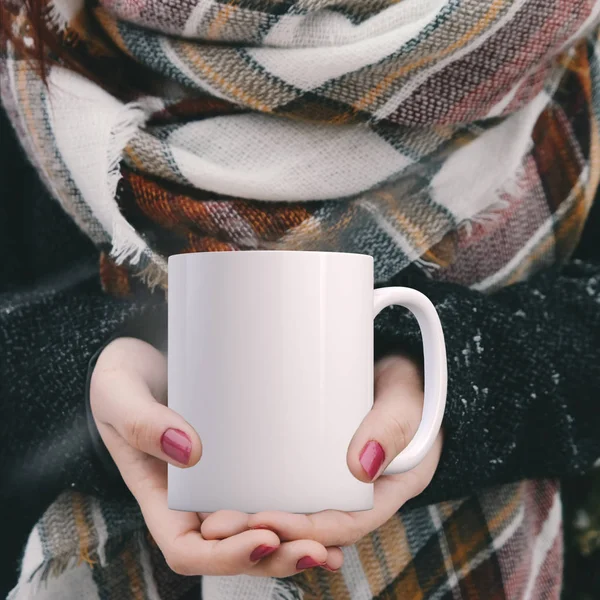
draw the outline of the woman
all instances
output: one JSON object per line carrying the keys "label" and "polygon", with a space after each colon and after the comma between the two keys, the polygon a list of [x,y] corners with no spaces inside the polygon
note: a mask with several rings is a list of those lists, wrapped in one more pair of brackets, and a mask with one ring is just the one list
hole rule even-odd
{"label": "woman", "polygon": [[[82,249],[80,269],[69,268],[47,289],[24,296],[18,285],[4,311],[6,340],[13,340],[5,368],[6,394],[24,411],[20,422],[11,417],[10,437],[34,450],[10,484],[22,494],[26,482],[35,481],[49,502],[61,491],[29,536],[19,581],[11,597],[180,597],[200,582],[204,598],[439,597],[499,598],[558,597],[561,585],[560,493],[555,477],[590,471],[600,455],[597,409],[600,269],[597,255],[572,260],[598,187],[597,29],[600,5],[592,2],[465,1],[354,3],[146,2],[4,4],[3,23],[7,43],[0,76],[2,99],[21,144],[49,190],[101,251],[100,277],[108,297],[100,294]],[[372,253],[378,284],[412,285],[434,300],[447,334],[451,390],[442,438],[422,466],[403,476],[377,478],[385,466],[410,441],[422,402],[417,331],[403,312],[391,310],[376,322],[378,373],[375,405],[349,446],[348,459],[354,476],[376,484],[375,510],[356,515],[328,512],[313,516],[170,513],[165,500],[165,461],[184,468],[200,460],[201,442],[189,425],[165,406],[164,305],[165,257],[175,252],[239,250],[251,248],[321,249]],[[47,392],[61,415],[49,419],[50,441],[22,431],[26,414],[43,414]],[[63,338],[65,322],[76,317],[75,348]],[[66,458],[58,474],[47,471],[57,455]],[[33,322],[39,338],[18,340]],[[82,363],[89,360],[88,386]],[[123,481],[141,509],[125,493]]]}

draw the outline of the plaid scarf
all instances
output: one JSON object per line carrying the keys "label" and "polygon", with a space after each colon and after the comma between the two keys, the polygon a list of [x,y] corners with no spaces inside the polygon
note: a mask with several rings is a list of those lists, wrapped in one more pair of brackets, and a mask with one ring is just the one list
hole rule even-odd
{"label": "plaid scarf", "polygon": [[[11,25],[26,47],[8,46],[0,63],[1,96],[24,147],[50,190],[76,222],[102,249],[101,276],[107,291],[128,296],[139,285],[166,288],[166,257],[179,252],[257,249],[332,250],[372,254],[378,283],[415,263],[433,277],[454,281],[488,292],[524,279],[545,266],[566,262],[575,246],[599,182],[599,3],[591,0],[335,0],[269,2],[265,0],[105,0],[89,5],[80,0],[53,0],[44,14],[60,34],[65,50],[84,58],[91,75],[76,74],[66,62],[51,67],[45,85],[23,51],[34,43],[25,13],[14,5]],[[307,572],[286,580],[239,577],[202,579],[205,600],[300,598],[556,598],[560,587],[561,530],[559,489],[554,482],[526,482],[480,494],[470,499],[402,513],[346,551],[341,573]],[[178,598],[193,582],[170,572],[146,533],[136,506],[115,506],[69,492],[59,498],[31,533],[19,583],[10,598]],[[135,65],[145,82],[128,81],[128,91],[112,91],[102,78],[125,65]]]}
{"label": "plaid scarf", "polygon": [[[337,574],[315,568],[286,579],[274,579],[245,576],[203,578],[202,599],[207,600],[383,600],[434,599],[495,600],[521,598],[559,599],[562,576],[562,508],[558,485],[550,481],[519,483],[492,489],[471,498],[414,509],[396,515],[376,531],[352,546],[344,548],[344,566]],[[73,493],[65,493],[49,509],[32,532],[25,551],[20,582],[8,599],[65,600],[177,600],[199,582],[197,578],[177,576],[167,567],[160,551],[144,530],[142,518],[135,506],[99,501]]]}

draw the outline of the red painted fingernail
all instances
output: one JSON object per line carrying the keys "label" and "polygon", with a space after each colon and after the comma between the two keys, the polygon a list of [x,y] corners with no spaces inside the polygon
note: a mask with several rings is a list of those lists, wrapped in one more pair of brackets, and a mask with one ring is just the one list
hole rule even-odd
{"label": "red painted fingernail", "polygon": [[277,550],[277,546],[261,545],[254,549],[250,556],[250,561],[256,561],[265,557]]}
{"label": "red painted fingernail", "polygon": [[318,566],[321,566],[325,563],[320,563],[318,562],[310,556],[305,556],[298,560],[296,567],[297,570],[301,570]]}
{"label": "red painted fingernail", "polygon": [[163,434],[160,441],[163,452],[168,456],[178,462],[184,464],[188,464],[190,458],[192,447],[192,443],[188,435],[182,431],[177,429],[167,429]]}
{"label": "red painted fingernail", "polygon": [[364,447],[359,457],[359,460],[361,465],[371,480],[376,476],[385,458],[385,453],[381,445],[375,441],[369,441]]}

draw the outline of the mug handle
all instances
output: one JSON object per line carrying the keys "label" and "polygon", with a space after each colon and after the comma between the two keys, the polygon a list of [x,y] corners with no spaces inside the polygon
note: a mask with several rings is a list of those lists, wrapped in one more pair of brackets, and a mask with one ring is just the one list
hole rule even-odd
{"label": "mug handle", "polygon": [[421,331],[424,351],[424,404],[421,422],[414,437],[403,451],[384,470],[383,475],[403,473],[412,469],[421,462],[431,448],[439,432],[445,411],[447,388],[447,365],[445,341],[440,319],[432,302],[423,294],[411,288],[399,287],[388,287],[374,290],[374,319],[384,308],[394,305],[400,305],[408,309],[416,318]]}

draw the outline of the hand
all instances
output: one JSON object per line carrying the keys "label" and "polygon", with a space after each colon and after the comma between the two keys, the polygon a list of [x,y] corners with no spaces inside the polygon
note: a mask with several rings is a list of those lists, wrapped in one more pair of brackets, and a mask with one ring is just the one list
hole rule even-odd
{"label": "hand", "polygon": [[240,516],[246,522],[249,516],[224,510],[210,515],[210,526],[230,533],[211,540],[202,534],[208,515],[173,511],[167,505],[167,462],[181,468],[193,466],[200,460],[202,450],[201,441],[193,428],[179,415],[166,406],[167,370],[165,357],[147,343],[131,338],[121,338],[110,343],[101,354],[92,375],[90,390],[91,409],[100,434],[128,487],[139,504],[149,530],[172,570],[183,575],[226,575],[245,574],[262,576],[285,577],[296,573],[307,565],[306,557],[335,570],[344,562],[340,548],[327,548],[316,540],[302,539],[282,543],[274,531],[239,528]]}
{"label": "hand", "polygon": [[439,461],[442,445],[442,433],[439,434],[433,447],[421,464],[407,473],[380,477],[382,472],[395,456],[405,448],[414,435],[420,422],[423,403],[423,383],[419,369],[409,358],[393,356],[378,362],[375,371],[375,399],[374,406],[357,431],[349,446],[347,460],[350,470],[360,481],[374,481],[374,508],[368,511],[344,512],[330,510],[308,515],[291,514],[271,511],[254,514],[245,519],[243,515],[237,515],[237,528],[219,529],[219,524],[209,516],[202,525],[202,532],[206,539],[218,540],[225,534],[231,535],[249,528],[263,527],[276,533],[282,541],[306,539],[315,540],[326,546],[340,546],[351,545],[389,520],[405,502],[421,493],[431,481]]}

